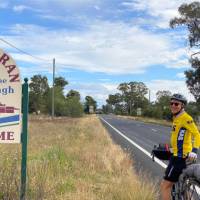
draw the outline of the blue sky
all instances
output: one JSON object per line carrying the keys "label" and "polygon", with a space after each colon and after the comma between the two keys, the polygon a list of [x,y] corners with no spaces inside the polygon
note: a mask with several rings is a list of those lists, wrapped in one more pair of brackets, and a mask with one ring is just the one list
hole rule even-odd
{"label": "blue sky", "polygon": [[174,30],[169,28],[169,20],[174,17],[178,16],[177,9],[182,3],[190,3],[190,0],[112,0],[28,0],[15,1],[9,0],[0,0],[0,38],[5,40],[22,50],[38,58],[36,59],[20,52],[6,44],[0,41],[0,47],[14,58],[21,71],[21,76],[29,78],[36,74],[47,75],[50,84],[52,84],[52,59],[56,58],[56,76],[62,76],[69,81],[69,85],[65,89],[65,93],[72,89],[78,90],[81,94],[83,100],[86,95],[92,95],[100,106],[104,103],[109,94],[113,94],[117,91],[117,87],[121,82],[139,81],[144,82],[151,92],[151,101],[155,100],[155,95],[158,90],[169,90],[172,92],[181,92],[190,100],[194,99],[187,89],[183,72],[191,67],[187,61],[191,52],[187,45],[187,31],[183,28],[178,28]]}

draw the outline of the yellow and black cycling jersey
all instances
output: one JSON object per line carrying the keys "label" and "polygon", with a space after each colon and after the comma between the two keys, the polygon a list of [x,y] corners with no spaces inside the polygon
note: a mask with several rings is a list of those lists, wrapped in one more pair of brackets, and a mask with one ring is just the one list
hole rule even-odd
{"label": "yellow and black cycling jersey", "polygon": [[173,155],[175,156],[182,157],[182,158],[186,157],[189,152],[193,151],[193,152],[197,153],[197,151],[200,146],[200,134],[194,122],[192,117],[185,112],[182,112],[177,116],[173,118],[173,122],[171,136],[171,144],[173,151]]}

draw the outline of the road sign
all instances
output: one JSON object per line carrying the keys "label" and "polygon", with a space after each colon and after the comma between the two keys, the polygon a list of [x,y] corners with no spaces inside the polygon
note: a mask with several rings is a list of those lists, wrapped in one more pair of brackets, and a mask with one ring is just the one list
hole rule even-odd
{"label": "road sign", "polygon": [[20,143],[21,141],[21,105],[22,93],[22,89],[19,71],[18,67],[16,65],[14,60],[6,53],[1,49],[0,50],[0,143]]}
{"label": "road sign", "polygon": [[142,114],[142,109],[141,108],[137,108],[137,116],[141,116]]}
{"label": "road sign", "polygon": [[94,113],[94,106],[89,106],[89,113],[92,114]]}

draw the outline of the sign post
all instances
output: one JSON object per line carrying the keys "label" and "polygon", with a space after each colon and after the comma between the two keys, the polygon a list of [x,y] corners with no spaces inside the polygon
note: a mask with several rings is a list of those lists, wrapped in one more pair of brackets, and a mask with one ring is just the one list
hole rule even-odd
{"label": "sign post", "polygon": [[23,119],[22,128],[21,140],[22,144],[22,154],[21,171],[21,185],[20,200],[25,200],[26,183],[27,163],[27,145],[28,127],[28,80],[26,77],[24,80],[25,82],[22,87],[22,112],[23,114],[22,121]]}
{"label": "sign post", "polygon": [[[23,80],[25,81],[22,87],[19,70],[14,61],[10,56],[1,49],[0,50],[0,143],[22,143],[22,150],[21,173],[21,183],[20,200],[25,200],[26,182],[27,160],[27,146],[28,124],[28,79]],[[22,115],[23,121],[20,119]]]}

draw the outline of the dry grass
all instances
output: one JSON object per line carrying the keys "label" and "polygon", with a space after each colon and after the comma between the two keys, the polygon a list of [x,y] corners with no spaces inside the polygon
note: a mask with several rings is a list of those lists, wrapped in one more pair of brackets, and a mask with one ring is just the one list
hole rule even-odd
{"label": "dry grass", "polygon": [[[27,200],[118,200],[151,200],[156,199],[157,194],[154,185],[150,183],[146,180],[135,175],[131,160],[118,146],[113,144],[112,141],[98,119],[95,116],[78,119],[64,118],[52,121],[51,119],[32,119],[29,124],[28,166]],[[20,170],[20,145],[0,145],[1,153],[0,157],[1,161],[0,165],[1,169],[0,174],[0,199],[5,200],[14,200],[18,199]]]}
{"label": "dry grass", "polygon": [[125,116],[117,115],[117,117],[121,118],[130,119],[138,121],[141,121],[147,123],[152,123],[161,125],[170,126],[171,126],[172,122],[165,120],[161,119],[157,119],[145,117],[135,116]]}

